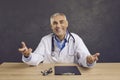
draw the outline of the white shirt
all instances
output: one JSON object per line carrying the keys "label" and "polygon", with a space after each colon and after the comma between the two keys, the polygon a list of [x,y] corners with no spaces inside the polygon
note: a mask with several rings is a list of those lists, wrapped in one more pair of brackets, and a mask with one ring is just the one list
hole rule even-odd
{"label": "white shirt", "polygon": [[[32,53],[31,54],[28,58],[25,58],[23,55],[22,58],[23,62],[27,63],[29,65],[37,65],[43,61],[43,63],[78,63],[83,66],[85,67],[89,67],[93,66],[94,62],[93,64],[89,64],[89,66],[86,61],[86,58],[89,54],[90,56],[90,53],[82,40],[77,34],[73,33],[71,33],[75,40],[75,42],[74,42],[72,37],[71,37],[69,33],[67,37],[67,42],[65,43],[65,47],[61,50],[55,45],[55,49],[53,53],[52,50],[52,38],[53,34],[51,32],[51,34],[44,36],[41,40],[41,41],[35,51]],[[53,43],[55,44],[55,42]]]}

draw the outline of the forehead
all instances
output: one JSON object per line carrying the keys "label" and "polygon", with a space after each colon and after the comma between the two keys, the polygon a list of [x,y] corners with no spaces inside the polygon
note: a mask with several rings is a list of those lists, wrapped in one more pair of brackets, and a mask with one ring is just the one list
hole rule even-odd
{"label": "forehead", "polygon": [[57,21],[66,20],[65,16],[58,15],[53,17],[53,21]]}

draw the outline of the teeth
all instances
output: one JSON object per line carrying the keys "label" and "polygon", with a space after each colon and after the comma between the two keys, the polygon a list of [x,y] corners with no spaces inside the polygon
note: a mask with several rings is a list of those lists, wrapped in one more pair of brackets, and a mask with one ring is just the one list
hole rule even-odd
{"label": "teeth", "polygon": [[56,29],[56,31],[60,31],[60,29]]}

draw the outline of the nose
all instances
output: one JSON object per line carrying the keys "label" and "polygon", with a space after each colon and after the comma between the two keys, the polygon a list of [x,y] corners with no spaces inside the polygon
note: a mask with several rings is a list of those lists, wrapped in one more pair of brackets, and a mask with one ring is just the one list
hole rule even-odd
{"label": "nose", "polygon": [[58,23],[57,22],[56,27],[60,27],[61,25],[62,24]]}

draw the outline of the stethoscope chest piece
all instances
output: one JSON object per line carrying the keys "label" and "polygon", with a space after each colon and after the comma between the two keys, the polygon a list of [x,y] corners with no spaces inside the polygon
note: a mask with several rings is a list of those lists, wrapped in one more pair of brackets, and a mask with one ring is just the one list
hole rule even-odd
{"label": "stethoscope chest piece", "polygon": [[55,55],[55,54],[52,50],[51,56],[54,57]]}

